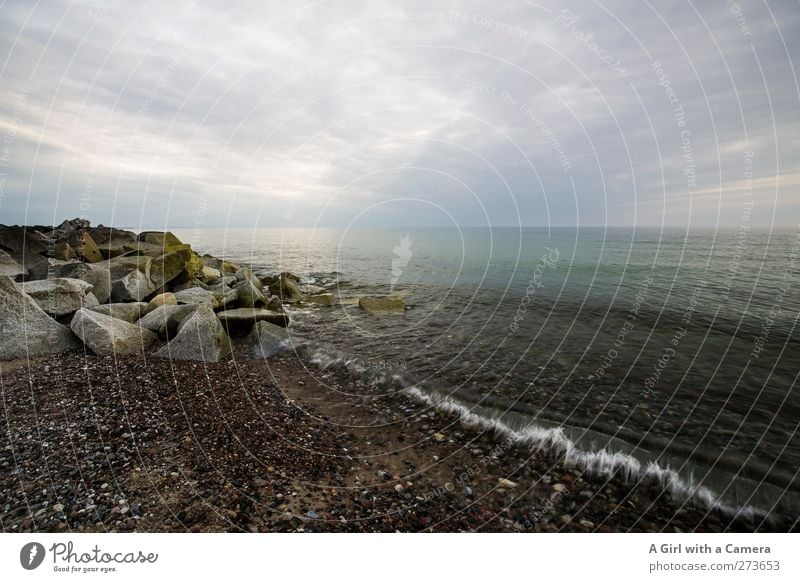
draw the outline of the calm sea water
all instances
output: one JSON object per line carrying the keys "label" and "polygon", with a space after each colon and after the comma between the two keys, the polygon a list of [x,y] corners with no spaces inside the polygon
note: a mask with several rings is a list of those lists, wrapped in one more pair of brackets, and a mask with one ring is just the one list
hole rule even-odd
{"label": "calm sea water", "polygon": [[[749,507],[785,515],[800,515],[800,440],[797,435],[800,413],[796,384],[800,366],[797,320],[800,309],[800,238],[795,231],[691,231],[640,229],[464,229],[212,229],[175,231],[200,251],[247,263],[266,271],[294,271],[312,283],[330,288],[340,300],[334,309],[296,310],[294,330],[321,345],[321,357],[369,364],[378,374],[387,373],[517,430],[568,443],[587,464],[617,466],[623,457],[632,476],[654,471],[666,482],[679,480],[682,488],[734,508]],[[368,315],[357,306],[358,296],[391,294],[404,297],[409,308],[403,315]]]}

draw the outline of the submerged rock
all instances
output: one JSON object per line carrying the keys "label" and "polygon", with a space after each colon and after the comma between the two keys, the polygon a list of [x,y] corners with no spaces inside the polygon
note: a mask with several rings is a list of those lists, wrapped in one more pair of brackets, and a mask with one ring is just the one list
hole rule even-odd
{"label": "submerged rock", "polygon": [[63,351],[80,348],[80,342],[66,326],[60,324],[50,317],[34,300],[19,289],[9,276],[0,276],[0,338],[0,359],[7,360]]}
{"label": "submerged rock", "polygon": [[223,326],[211,307],[205,304],[201,304],[196,307],[195,313],[181,323],[176,337],[157,352],[156,356],[169,359],[192,360],[211,362],[216,362],[220,360],[231,351],[231,344]]}
{"label": "submerged rock", "polygon": [[306,297],[305,301],[308,303],[320,305],[330,307],[335,305],[335,295],[328,293],[323,293],[325,294],[311,295]]}
{"label": "submerged rock", "polygon": [[238,308],[219,312],[217,316],[230,332],[234,333],[240,333],[248,331],[256,322],[265,321],[278,326],[285,327],[289,325],[289,317],[284,313],[280,312],[276,312],[261,308]]}
{"label": "submerged rock", "polygon": [[296,281],[297,277],[288,273],[282,273],[278,278],[278,280],[269,285],[269,292],[279,297],[281,301],[291,303],[296,303],[303,300],[304,296]]}
{"label": "submerged rock", "polygon": [[289,348],[290,344],[290,337],[288,332],[284,327],[280,327],[266,321],[259,321],[254,326],[251,332],[246,338],[244,343],[252,347],[252,352],[254,356],[265,359],[280,353]]}
{"label": "submerged rock", "polygon": [[73,331],[96,355],[129,355],[139,353],[146,350],[157,342],[157,337],[154,333],[139,326],[131,324],[119,319],[85,308],[78,311],[73,318],[70,326]]}
{"label": "submerged rock", "polygon": [[370,313],[374,313],[378,314],[383,313],[403,313],[407,304],[401,299],[396,297],[366,297],[359,299],[359,306],[366,311]]}

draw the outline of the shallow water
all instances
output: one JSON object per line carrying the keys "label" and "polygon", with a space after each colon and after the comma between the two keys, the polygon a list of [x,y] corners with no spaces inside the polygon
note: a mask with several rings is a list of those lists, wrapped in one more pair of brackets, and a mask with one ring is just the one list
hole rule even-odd
{"label": "shallow water", "polygon": [[[800,401],[792,394],[800,367],[797,320],[800,309],[800,238],[796,231],[691,231],[643,229],[465,229],[210,229],[175,231],[200,251],[247,263],[266,271],[292,270],[315,284],[330,287],[342,301],[334,308],[295,311],[294,331],[317,340],[322,360],[355,360],[401,377],[407,383],[521,433],[534,434],[540,427],[556,430],[581,452],[595,453],[593,464],[615,452],[624,453],[633,472],[645,473],[653,462],[673,480],[677,475],[690,493],[702,489],[709,502],[790,515],[800,515],[799,448]],[[356,306],[359,295],[402,295],[410,308],[402,315],[368,315]]]}

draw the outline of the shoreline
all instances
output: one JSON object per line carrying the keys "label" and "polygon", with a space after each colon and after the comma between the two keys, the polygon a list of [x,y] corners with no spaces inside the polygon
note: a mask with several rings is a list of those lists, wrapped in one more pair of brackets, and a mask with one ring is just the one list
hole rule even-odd
{"label": "shoreline", "polygon": [[789,526],[729,516],[672,498],[669,493],[649,482],[627,483],[620,477],[598,478],[576,468],[566,468],[545,453],[516,447],[488,429],[464,425],[458,415],[433,410],[401,393],[390,394],[361,382],[345,370],[320,369],[289,351],[266,360],[249,359],[236,352],[217,363],[156,359],[143,354],[115,358],[70,352],[2,364],[2,401],[8,424],[0,439],[2,529],[7,532],[110,531],[376,532],[380,531],[589,532],[786,531]]}

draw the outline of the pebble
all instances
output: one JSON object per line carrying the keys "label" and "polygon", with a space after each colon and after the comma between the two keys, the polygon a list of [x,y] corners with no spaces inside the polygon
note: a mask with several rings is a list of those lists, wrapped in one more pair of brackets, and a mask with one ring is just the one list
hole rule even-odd
{"label": "pebble", "polygon": [[518,485],[517,483],[504,478],[498,478],[498,484],[503,487],[505,488],[512,489],[517,487]]}
{"label": "pebble", "polygon": [[64,509],[64,505],[60,503],[56,503],[58,504],[54,504],[52,508],[54,512],[59,513],[63,511]]}

